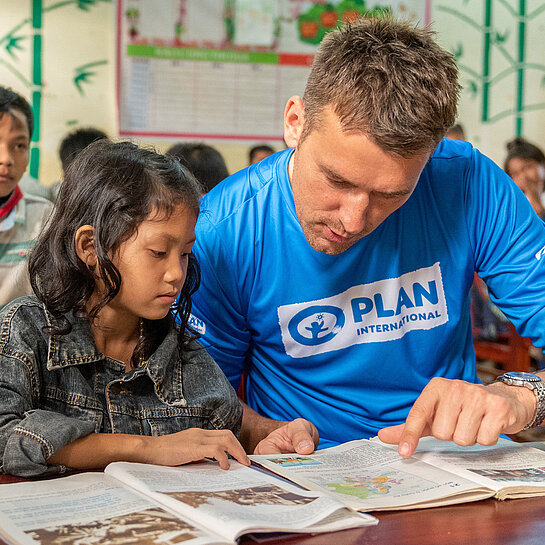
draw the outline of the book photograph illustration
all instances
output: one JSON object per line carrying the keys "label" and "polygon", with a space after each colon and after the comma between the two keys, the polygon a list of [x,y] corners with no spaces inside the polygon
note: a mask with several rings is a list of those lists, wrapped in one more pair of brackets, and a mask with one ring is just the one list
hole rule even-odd
{"label": "book photograph illustration", "polygon": [[86,545],[107,543],[111,545],[148,545],[159,543],[166,545],[180,544],[198,538],[199,531],[191,525],[160,509],[150,509],[99,521],[95,521],[85,524],[65,524],[50,528],[42,528],[29,532],[30,537],[44,545]]}
{"label": "book photograph illustration", "polygon": [[491,498],[501,500],[545,495],[545,443],[515,443],[502,438],[494,447],[464,447],[430,438],[423,438],[412,458],[402,460],[394,446],[386,445],[375,439],[354,441],[307,455],[251,455],[252,467],[243,466],[232,460],[229,471],[222,470],[215,462],[207,461],[176,467],[120,462],[111,464],[102,472],[82,473],[54,479],[1,485],[0,501],[0,536],[12,545],[155,545],[218,545],[233,544],[240,536],[276,533],[319,533],[376,525],[378,520],[365,512],[436,507]]}
{"label": "book photograph illustration", "polygon": [[178,467],[170,467],[122,462],[110,464],[103,473],[83,473],[55,479],[2,485],[0,501],[0,536],[12,545],[114,545],[118,544],[171,545],[182,543],[190,545],[233,544],[241,535],[277,532],[296,533],[317,533],[373,525],[378,522],[374,517],[354,512],[328,494],[306,491],[259,469],[243,466],[232,460],[229,471],[222,470],[215,462],[206,461]]}

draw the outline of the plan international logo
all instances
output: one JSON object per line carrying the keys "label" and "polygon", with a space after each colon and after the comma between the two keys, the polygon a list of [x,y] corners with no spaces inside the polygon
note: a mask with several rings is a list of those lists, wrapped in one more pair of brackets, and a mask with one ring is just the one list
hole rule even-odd
{"label": "plan international logo", "polygon": [[447,322],[448,316],[439,262],[432,266],[416,270],[399,277],[353,287],[340,294],[325,299],[283,306],[278,308],[279,324],[281,328],[283,342],[287,354],[296,358],[324,353],[361,343],[389,341],[399,339],[409,331],[431,329]]}

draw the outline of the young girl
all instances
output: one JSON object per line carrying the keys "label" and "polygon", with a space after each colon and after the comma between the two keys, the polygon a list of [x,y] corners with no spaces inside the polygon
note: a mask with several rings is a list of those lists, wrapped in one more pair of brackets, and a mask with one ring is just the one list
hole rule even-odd
{"label": "young girl", "polygon": [[[176,465],[208,457],[216,458],[223,468],[228,468],[227,452],[243,464],[250,463],[235,435],[240,430],[242,409],[234,391],[211,357],[197,344],[187,325],[191,308],[190,297],[199,284],[199,270],[191,254],[200,195],[199,183],[175,160],[125,142],[115,143],[103,141],[94,143],[80,153],[68,169],[56,207],[31,256],[29,267],[32,285],[37,297],[18,298],[0,312],[0,471],[21,476],[58,473],[70,468],[100,468],[112,461],[121,460]],[[182,326],[176,327],[171,305]]]}

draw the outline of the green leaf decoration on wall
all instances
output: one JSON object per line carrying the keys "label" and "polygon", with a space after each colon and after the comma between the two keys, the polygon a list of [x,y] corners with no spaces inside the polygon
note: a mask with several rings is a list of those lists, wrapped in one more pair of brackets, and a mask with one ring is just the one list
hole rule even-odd
{"label": "green leaf decoration on wall", "polygon": [[21,51],[25,49],[20,45],[20,41],[27,38],[22,36],[17,37],[12,35],[8,35],[6,39],[7,41],[5,45],[5,49],[10,56],[15,59],[17,58],[15,49]]}
{"label": "green leaf decoration on wall", "polygon": [[509,32],[507,29],[506,31],[502,33],[498,32],[495,32],[494,38],[494,42],[498,44],[505,43],[507,40],[509,36]]}
{"label": "green leaf decoration on wall", "polygon": [[462,43],[460,41],[456,46],[454,50],[452,50],[452,53],[456,59],[459,59],[463,57],[464,52],[464,48]]}
{"label": "green leaf decoration on wall", "polygon": [[476,97],[478,93],[479,89],[479,87],[475,81],[471,80],[468,83],[468,87],[467,89],[470,94],[474,97]]}
{"label": "green leaf decoration on wall", "polygon": [[85,95],[84,86],[83,84],[88,83],[92,83],[91,77],[96,74],[96,71],[91,71],[90,69],[98,66],[105,65],[109,62],[106,60],[101,60],[103,61],[98,61],[84,64],[75,68],[75,74],[73,78],[73,82],[76,87],[78,91],[81,95]]}
{"label": "green leaf decoration on wall", "polygon": [[[30,175],[38,179],[39,175],[40,151],[41,117],[40,113],[41,109],[43,81],[42,72],[42,60],[43,50],[42,46],[43,16],[47,13],[69,7],[75,7],[85,12],[89,12],[91,8],[103,3],[111,4],[114,0],[61,0],[46,4],[46,0],[30,0],[31,14],[22,20],[0,37],[0,52],[4,50],[10,58],[0,58],[0,64],[11,72],[27,87],[31,90],[31,104],[34,116],[34,130],[31,141],[29,167]],[[99,61],[86,64],[76,68],[73,81],[80,94],[84,96],[85,85],[91,83],[91,77],[97,73],[88,69],[96,66],[107,64],[107,61]],[[17,53],[26,49],[22,44],[23,40],[28,39],[31,57],[31,77],[27,78],[17,67],[19,60]],[[32,34],[28,36],[16,36],[18,32],[25,27],[30,28]]]}
{"label": "green leaf decoration on wall", "polygon": [[91,76],[95,74],[95,72],[80,72],[78,73],[77,73],[73,80],[75,85],[80,93],[80,94],[84,95],[85,94],[83,88],[82,89],[82,84],[86,82],[89,83],[89,79]]}
{"label": "green leaf decoration on wall", "polygon": [[89,8],[98,3],[98,0],[77,0],[77,7],[82,10],[87,11],[89,10]]}
{"label": "green leaf decoration on wall", "polygon": [[[458,66],[462,74],[469,78],[466,87],[471,99],[481,99],[481,123],[493,123],[506,117],[514,117],[514,135],[522,136],[525,112],[545,109],[545,103],[529,103],[525,92],[527,88],[526,75],[529,71],[545,71],[545,65],[540,62],[529,62],[527,56],[529,26],[538,26],[533,20],[545,13],[545,2],[535,2],[539,6],[529,11],[529,3],[525,0],[482,0],[482,20],[454,7],[452,0],[436,0],[436,11],[448,14],[458,26],[460,34],[467,30],[473,33],[478,33],[482,41],[482,65],[478,67],[469,59],[467,64],[459,62]],[[514,78],[515,89],[513,106],[494,113],[491,106],[494,94],[493,89],[497,84],[505,85],[504,78]],[[495,24],[498,13],[511,17],[512,25],[499,31]],[[470,6],[469,0],[463,0],[463,7]],[[458,61],[458,45],[453,53]],[[500,57],[499,62],[494,61],[496,56]],[[545,77],[541,85],[545,85]],[[465,25],[465,29],[458,25]]]}

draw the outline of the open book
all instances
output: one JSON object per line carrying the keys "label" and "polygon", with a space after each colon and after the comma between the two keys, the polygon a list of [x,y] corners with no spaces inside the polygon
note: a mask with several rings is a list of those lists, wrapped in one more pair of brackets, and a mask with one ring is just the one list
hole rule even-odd
{"label": "open book", "polygon": [[44,481],[0,485],[0,535],[9,543],[20,545],[61,543],[124,544],[174,544],[195,545],[232,543],[243,534],[269,532],[301,532],[316,533],[377,524],[374,517],[353,512],[330,495],[307,492],[255,468],[249,468],[232,461],[229,471],[221,470],[215,462],[204,462],[175,468],[122,462],[110,464],[103,473],[85,473]]}
{"label": "open book", "polygon": [[[253,462],[310,490],[327,491],[352,508],[361,511],[393,510],[431,507],[479,500],[491,497],[503,499],[545,495],[545,452],[526,443],[521,444],[502,439],[493,447],[474,446],[464,447],[430,438],[421,439],[416,453],[409,459],[401,459],[395,447],[383,444],[376,439],[361,440],[322,450],[308,456],[290,455],[250,455]],[[544,443],[534,443],[544,448]]]}

